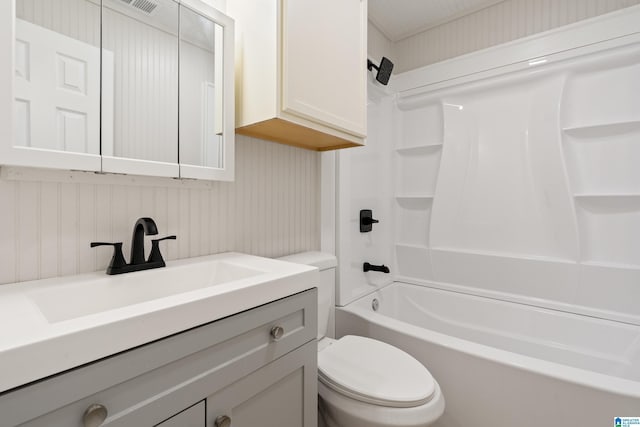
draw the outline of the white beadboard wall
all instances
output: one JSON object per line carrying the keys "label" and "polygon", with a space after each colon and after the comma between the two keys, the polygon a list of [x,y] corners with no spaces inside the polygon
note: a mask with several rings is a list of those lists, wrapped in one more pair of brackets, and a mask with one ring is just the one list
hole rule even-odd
{"label": "white beadboard wall", "polygon": [[320,244],[320,153],[237,135],[236,140],[236,181],[232,183],[187,181],[54,171],[17,171],[23,178],[0,179],[0,284],[60,276],[106,269],[111,255],[111,248],[89,248],[90,241],[123,241],[125,254],[128,259],[133,225],[138,217],[149,216],[155,219],[161,236],[175,233],[179,240],[162,243],[162,251],[167,259],[177,259],[230,251],[237,251],[270,257],[308,250],[319,250]]}
{"label": "white beadboard wall", "polygon": [[394,53],[394,44],[374,25],[369,20],[368,25],[368,44],[367,48],[368,58],[372,60],[374,63],[378,64],[382,57],[386,57],[395,63],[396,59]]}
{"label": "white beadboard wall", "polygon": [[640,0],[506,0],[502,2],[399,41],[393,45],[392,51],[397,61],[394,72],[399,73],[421,67],[453,57],[517,39],[623,8],[638,4]]}

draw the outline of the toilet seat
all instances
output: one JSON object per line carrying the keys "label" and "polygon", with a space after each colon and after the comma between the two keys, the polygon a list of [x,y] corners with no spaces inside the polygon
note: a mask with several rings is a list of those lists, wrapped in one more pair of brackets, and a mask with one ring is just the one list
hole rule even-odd
{"label": "toilet seat", "polygon": [[413,357],[401,350],[383,342],[360,336],[344,336],[318,353],[319,380],[327,387],[343,395],[364,403],[396,408],[408,408],[423,405],[431,400],[436,390],[435,381],[427,369]]}

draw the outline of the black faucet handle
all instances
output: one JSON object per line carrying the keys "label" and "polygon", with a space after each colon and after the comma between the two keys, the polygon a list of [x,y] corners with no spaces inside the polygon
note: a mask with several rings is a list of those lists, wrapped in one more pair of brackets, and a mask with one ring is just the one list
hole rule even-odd
{"label": "black faucet handle", "polygon": [[112,272],[121,268],[127,265],[123,255],[122,248],[122,242],[113,243],[105,242],[91,242],[89,247],[106,246],[113,246],[114,250],[112,258],[107,269],[107,274],[113,274]]}
{"label": "black faucet handle", "polygon": [[175,235],[171,235],[162,238],[156,239],[152,239],[152,243],[154,242],[158,242],[166,240],[176,240],[177,238],[177,236]]}
{"label": "black faucet handle", "polygon": [[378,220],[373,218],[372,210],[368,209],[360,210],[360,232],[364,233],[372,231],[372,225],[380,222]]}
{"label": "black faucet handle", "polygon": [[122,242],[113,243],[107,242],[91,242],[90,245],[91,248],[101,246],[115,246],[113,247],[120,245],[121,248]]}
{"label": "black faucet handle", "polygon": [[175,235],[171,235],[162,238],[156,239],[152,239],[152,247],[148,262],[157,262],[164,266],[166,265],[160,251],[159,244],[160,241],[169,240],[176,240],[177,237]]}

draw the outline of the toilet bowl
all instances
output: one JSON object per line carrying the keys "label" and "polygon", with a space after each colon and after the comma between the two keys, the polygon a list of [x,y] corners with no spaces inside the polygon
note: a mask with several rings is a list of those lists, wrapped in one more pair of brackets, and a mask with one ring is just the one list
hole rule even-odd
{"label": "toilet bowl", "polygon": [[331,343],[318,353],[319,397],[321,414],[327,427],[421,427],[430,425],[441,416],[444,410],[444,400],[438,384],[426,368],[411,356],[399,349],[383,342],[359,336],[345,336]]}
{"label": "toilet bowl", "polygon": [[445,401],[438,383],[421,363],[407,353],[389,344],[366,337],[348,335],[338,339],[331,338],[335,288],[335,276],[336,260],[333,255],[317,252],[307,252],[280,258],[286,261],[316,266],[320,271],[320,282],[318,286],[318,384],[319,427],[425,427],[434,423],[444,413]]}

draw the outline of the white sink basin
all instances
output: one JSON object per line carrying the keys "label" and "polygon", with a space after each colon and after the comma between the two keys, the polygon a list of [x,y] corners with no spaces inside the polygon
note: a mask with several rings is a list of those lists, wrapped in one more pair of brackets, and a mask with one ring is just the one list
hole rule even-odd
{"label": "white sink basin", "polygon": [[316,268],[265,258],[237,253],[225,253],[214,255],[168,262],[167,267],[112,276],[99,272],[3,285],[0,287],[0,392],[166,337],[317,286],[319,273]]}
{"label": "white sink basin", "polygon": [[29,296],[49,322],[53,323],[102,312],[208,287],[228,283],[262,274],[266,272],[221,260],[157,269],[112,276],[40,290],[30,293]]}

